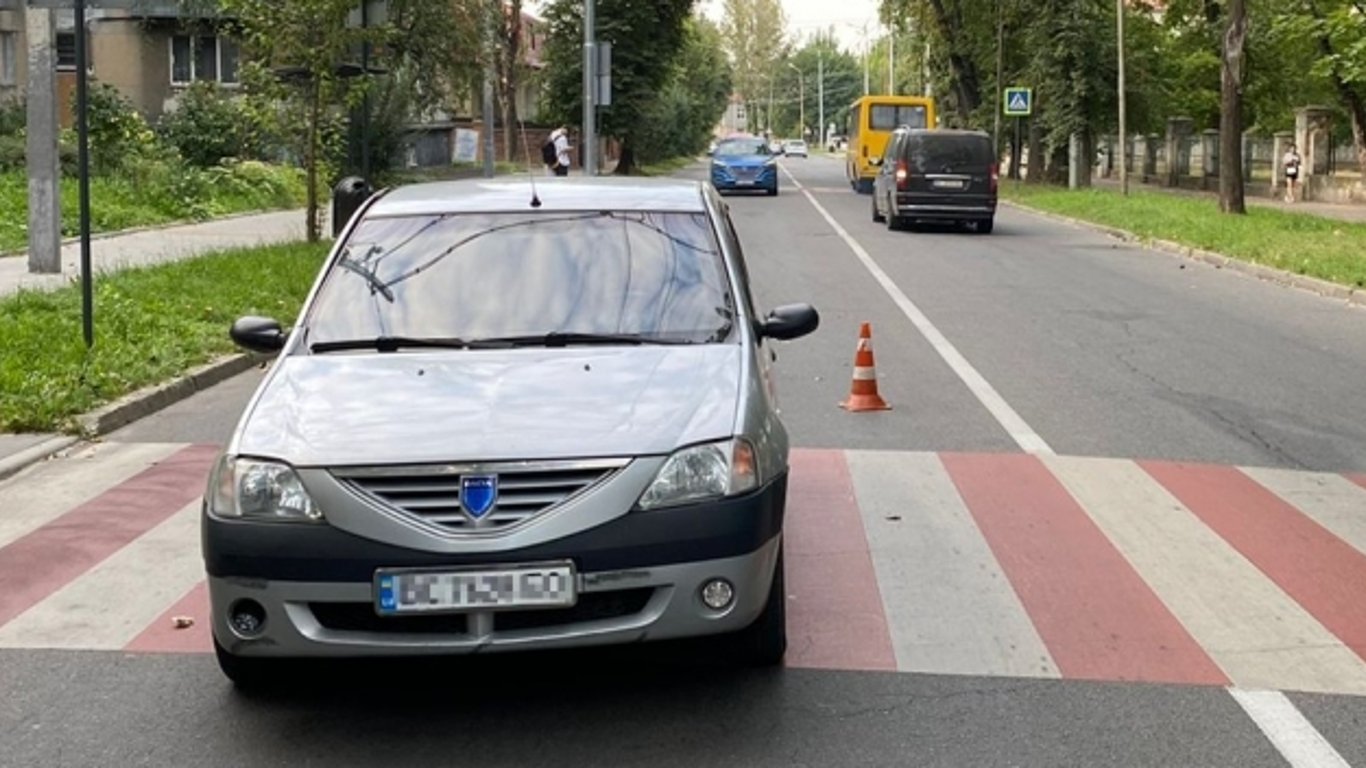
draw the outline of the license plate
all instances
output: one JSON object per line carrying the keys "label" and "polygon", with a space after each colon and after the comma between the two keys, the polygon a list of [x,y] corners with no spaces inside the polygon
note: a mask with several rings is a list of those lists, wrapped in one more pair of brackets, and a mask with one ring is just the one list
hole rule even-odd
{"label": "license plate", "polygon": [[947,189],[963,189],[965,186],[965,181],[953,179],[947,180],[941,179],[939,180],[934,180],[932,185],[936,188]]}
{"label": "license plate", "polygon": [[392,615],[431,612],[452,612],[514,608],[539,608],[572,607],[576,601],[576,581],[573,563],[544,564],[444,570],[378,570],[375,577],[375,606],[380,615]]}
{"label": "license plate", "polygon": [[755,179],[749,178],[740,178],[736,180],[737,185],[745,186],[749,185],[753,185],[756,183]]}

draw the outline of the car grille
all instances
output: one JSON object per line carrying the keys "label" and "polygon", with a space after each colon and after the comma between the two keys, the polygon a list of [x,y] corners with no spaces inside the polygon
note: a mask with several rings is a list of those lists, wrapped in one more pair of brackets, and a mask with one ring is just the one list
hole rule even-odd
{"label": "car grille", "polygon": [[[353,468],[333,470],[333,475],[355,491],[412,517],[447,529],[472,533],[502,531],[530,521],[603,481],[627,464],[627,460],[581,461],[468,465],[427,465],[399,467]],[[493,508],[478,520],[466,513],[461,504],[461,478],[466,475],[497,475],[499,492]]]}

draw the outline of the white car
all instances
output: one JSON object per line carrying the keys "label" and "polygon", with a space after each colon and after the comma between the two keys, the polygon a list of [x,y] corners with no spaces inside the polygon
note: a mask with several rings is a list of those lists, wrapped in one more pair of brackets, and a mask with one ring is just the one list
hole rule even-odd
{"label": "white car", "polygon": [[798,156],[804,158],[808,157],[808,148],[806,142],[802,140],[791,140],[784,143],[784,154],[789,157]]}

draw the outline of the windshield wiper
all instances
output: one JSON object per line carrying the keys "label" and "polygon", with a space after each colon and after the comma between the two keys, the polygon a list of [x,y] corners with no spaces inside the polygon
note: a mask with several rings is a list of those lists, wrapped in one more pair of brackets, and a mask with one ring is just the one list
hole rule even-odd
{"label": "windshield wiper", "polygon": [[684,345],[698,343],[688,339],[668,338],[643,334],[611,334],[568,332],[550,332],[543,334],[484,338],[469,341],[470,348],[488,348],[529,346],[562,347],[573,345],[640,345],[645,344],[668,345]]}
{"label": "windshield wiper", "polygon": [[316,342],[309,347],[312,353],[322,353],[334,351],[374,349],[379,352],[392,352],[405,348],[466,349],[471,345],[461,339],[452,337],[444,338],[421,338],[394,336],[381,336],[372,338]]}
{"label": "windshield wiper", "polygon": [[[377,293],[382,296],[391,304],[395,301],[394,293],[375,273],[372,268],[350,258],[349,251],[336,263],[339,267],[358,275],[365,279],[370,287],[372,296]],[[379,252],[378,246],[367,254],[367,261],[369,256]]]}

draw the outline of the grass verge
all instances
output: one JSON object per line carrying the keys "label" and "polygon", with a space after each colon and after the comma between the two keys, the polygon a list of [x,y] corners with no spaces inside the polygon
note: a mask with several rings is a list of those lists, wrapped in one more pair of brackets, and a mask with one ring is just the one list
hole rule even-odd
{"label": "grass verge", "polygon": [[667,176],[692,165],[697,159],[693,156],[679,156],[639,166],[640,175],[647,176]]}
{"label": "grass verge", "polygon": [[1366,287],[1366,224],[1349,223],[1311,215],[1251,206],[1243,217],[1220,213],[1216,200],[1135,190],[1126,199],[1115,191],[1099,189],[1070,190],[1040,185],[1002,183],[1001,196],[1035,208],[1133,232],[1145,238],[1167,240],[1189,247],[1216,252],[1233,258],[1349,286]]}
{"label": "grass verge", "polygon": [[[302,206],[306,190],[299,170],[253,162],[209,169],[179,168],[149,163],[122,175],[91,177],[91,232],[101,233],[185,221],[205,220],[218,216]],[[0,254],[13,254],[27,249],[27,178],[23,172],[0,172]],[[78,186],[74,178],[61,179],[63,237],[78,235]]]}
{"label": "grass verge", "polygon": [[72,431],[75,427],[72,418],[139,388],[169,380],[234,348],[226,333],[232,321],[244,314],[260,314],[293,321],[326,253],[326,245],[293,244],[221,252],[185,261],[110,273],[99,277],[94,286],[95,347],[87,353],[82,339],[80,293],[77,285],[50,292],[22,292],[0,300],[0,405],[0,431]]}

